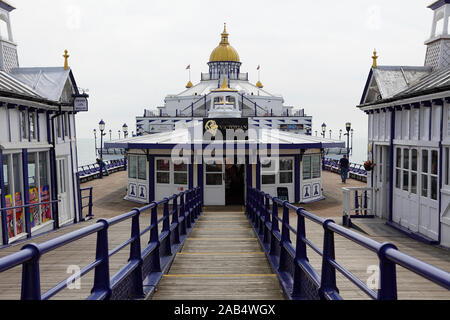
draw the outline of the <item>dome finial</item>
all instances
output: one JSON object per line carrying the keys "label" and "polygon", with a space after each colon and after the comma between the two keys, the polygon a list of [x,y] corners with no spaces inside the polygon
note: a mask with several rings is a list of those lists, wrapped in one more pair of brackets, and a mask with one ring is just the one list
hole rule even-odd
{"label": "dome finial", "polygon": [[379,57],[378,58],[376,49],[374,49],[373,56],[372,55],[373,63],[373,68],[377,68],[377,60]]}
{"label": "dome finial", "polygon": [[223,33],[227,33],[226,26],[226,21],[224,24],[224,29]]}

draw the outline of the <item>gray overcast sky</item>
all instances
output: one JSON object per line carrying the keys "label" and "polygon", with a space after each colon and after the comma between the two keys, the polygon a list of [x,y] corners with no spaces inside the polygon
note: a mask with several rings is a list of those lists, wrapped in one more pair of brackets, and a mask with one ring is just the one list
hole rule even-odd
{"label": "gray overcast sky", "polygon": [[257,82],[256,66],[261,65],[261,80],[269,92],[283,94],[286,104],[305,108],[306,113],[313,116],[314,130],[318,130],[324,121],[335,133],[350,120],[360,138],[368,136],[366,115],[355,108],[359,102],[371,64],[372,50],[377,47],[380,65],[423,65],[425,53],[424,41],[429,37],[433,12],[425,7],[433,1],[414,0],[270,1],[172,0],[168,1],[120,0],[10,0],[18,8],[12,14],[14,38],[19,45],[20,66],[63,66],[63,50],[68,49],[71,56],[69,62],[80,87],[90,89],[90,112],[78,116],[77,131],[79,138],[90,138],[101,117],[107,122],[107,130],[112,129],[116,136],[124,121],[135,131],[135,116],[143,114],[143,109],[162,105],[166,94],[181,92],[188,80],[187,65],[191,63],[193,83],[198,83],[201,72],[208,72],[207,63],[211,52],[219,43],[224,21],[227,22],[230,41],[240,54],[243,72],[250,72],[250,81]]}

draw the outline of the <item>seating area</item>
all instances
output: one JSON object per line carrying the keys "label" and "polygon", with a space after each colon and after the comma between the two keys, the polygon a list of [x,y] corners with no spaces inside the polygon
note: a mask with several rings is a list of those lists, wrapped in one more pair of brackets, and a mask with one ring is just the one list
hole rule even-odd
{"label": "seating area", "polygon": [[[100,164],[91,164],[89,165],[79,167],[78,171],[78,175],[81,183],[95,179],[99,178],[100,174]],[[106,167],[109,173],[112,173],[123,170],[126,170],[126,160],[124,159],[105,161]]]}
{"label": "seating area", "polygon": [[[357,181],[367,182],[367,172],[362,164],[350,163],[350,168],[349,177],[352,179],[359,180]],[[340,173],[339,168],[339,161],[334,159],[324,158],[323,161],[323,169],[332,172],[339,174]]]}

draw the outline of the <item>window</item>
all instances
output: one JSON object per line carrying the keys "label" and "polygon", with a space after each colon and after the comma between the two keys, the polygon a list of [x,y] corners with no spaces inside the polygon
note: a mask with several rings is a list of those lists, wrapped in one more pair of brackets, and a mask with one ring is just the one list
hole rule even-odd
{"label": "window", "polygon": [[434,200],[438,200],[438,151],[434,150],[431,153],[431,158],[432,156],[431,163],[431,199]]}
{"label": "window", "polygon": [[303,173],[303,180],[317,179],[321,177],[321,156],[319,155],[308,155],[303,157],[302,161]]}
{"label": "window", "polygon": [[177,185],[187,185],[188,183],[188,165],[182,162],[178,163],[174,163],[174,184]]}
{"label": "window", "polygon": [[130,155],[128,161],[128,175],[130,179],[136,179],[137,177],[137,156],[133,155]]}
{"label": "window", "polygon": [[159,184],[170,184],[170,160],[160,159],[159,158],[156,162],[156,171],[157,181],[155,181]]}
{"label": "window", "polygon": [[141,180],[147,180],[147,160],[146,156],[139,156],[138,159],[138,179]]}
{"label": "window", "polygon": [[69,117],[68,113],[65,113],[64,116],[63,121],[64,119],[64,136],[69,136]]}
{"label": "window", "polygon": [[396,188],[399,189],[401,188],[401,171],[402,165],[401,167],[402,161],[402,149],[400,148],[396,148],[396,170]]}
{"label": "window", "polygon": [[217,164],[215,161],[214,164],[206,164],[206,185],[209,186],[219,186],[223,184],[223,165],[221,164]]}
{"label": "window", "polygon": [[27,111],[21,111],[20,114],[20,122],[21,134],[22,140],[26,140],[29,138],[28,131],[28,120]]}
{"label": "window", "polygon": [[403,190],[405,191],[409,191],[409,149],[403,149]]}
{"label": "window", "polygon": [[422,150],[422,197],[428,197],[428,192],[429,188],[428,183],[428,175],[429,171],[428,164],[428,150]]}
{"label": "window", "polygon": [[37,140],[37,117],[35,112],[29,112],[29,122],[30,138],[33,140]]}
{"label": "window", "polygon": [[418,154],[417,149],[412,149],[411,152],[411,188],[410,192],[414,194],[417,194],[417,173],[418,167],[417,163],[418,159]]}
{"label": "window", "polygon": [[289,184],[293,183],[293,171],[294,163],[293,159],[280,159],[280,184]]}
{"label": "window", "polygon": [[272,185],[276,184],[276,176],[275,171],[277,170],[271,166],[274,164],[274,161],[269,161],[265,163],[263,163],[261,164],[262,172],[262,176],[261,183],[264,185]]}
{"label": "window", "polygon": [[62,138],[62,117],[60,116],[56,118],[55,121],[57,136],[58,138]]}

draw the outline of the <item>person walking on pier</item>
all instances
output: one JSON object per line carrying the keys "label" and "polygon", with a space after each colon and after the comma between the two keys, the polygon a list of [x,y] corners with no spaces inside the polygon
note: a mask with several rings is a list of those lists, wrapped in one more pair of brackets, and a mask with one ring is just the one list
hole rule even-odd
{"label": "person walking on pier", "polygon": [[339,164],[339,168],[341,173],[342,183],[346,183],[347,178],[348,180],[348,175],[350,167],[350,164],[346,154],[345,156],[344,154],[343,158],[340,159]]}
{"label": "person walking on pier", "polygon": [[105,175],[108,176],[109,176],[109,172],[105,163],[102,159],[98,159],[97,157],[97,163],[99,166],[100,164],[103,169]]}

